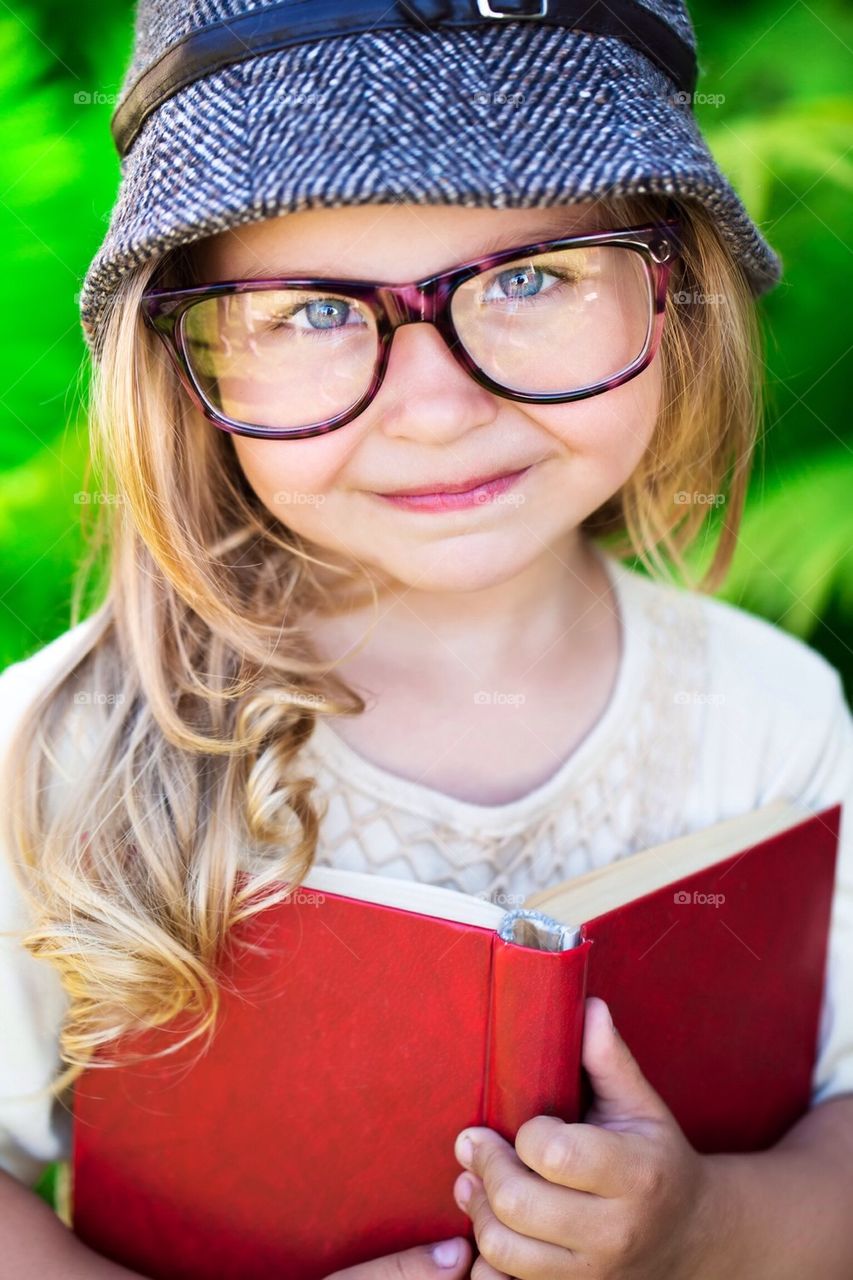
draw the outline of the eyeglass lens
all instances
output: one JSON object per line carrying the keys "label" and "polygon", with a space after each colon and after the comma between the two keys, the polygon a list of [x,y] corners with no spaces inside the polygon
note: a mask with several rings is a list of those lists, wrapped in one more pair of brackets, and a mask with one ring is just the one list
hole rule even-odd
{"label": "eyeglass lens", "polygon": [[[621,373],[645,352],[654,315],[652,279],[641,254],[627,246],[603,245],[571,247],[529,256],[488,269],[463,282],[452,295],[450,313],[459,341],[478,368],[506,390],[529,394],[567,394],[605,381]],[[362,398],[370,385],[380,350],[376,320],[365,302],[342,293],[287,288],[248,291],[200,300],[184,314],[184,349],[197,385],[214,410],[238,423],[274,430],[309,427],[347,411]]]}

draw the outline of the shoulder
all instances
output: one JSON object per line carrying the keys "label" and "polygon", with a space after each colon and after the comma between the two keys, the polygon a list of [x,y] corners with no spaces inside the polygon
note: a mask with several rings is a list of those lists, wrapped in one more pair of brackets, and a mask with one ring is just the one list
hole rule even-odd
{"label": "shoulder", "polygon": [[709,664],[714,677],[753,706],[762,705],[777,723],[786,719],[802,725],[821,722],[829,715],[838,713],[845,703],[840,673],[824,656],[802,639],[787,631],[783,627],[720,598],[700,595],[699,599],[707,622]]}
{"label": "shoulder", "polygon": [[[26,749],[28,742],[25,726],[40,696],[63,672],[73,670],[77,662],[89,651],[103,619],[96,614],[64,632],[28,656],[9,665],[0,672],[0,800],[3,822],[0,826],[0,919],[23,918],[27,915],[12,865],[17,858],[16,843],[9,817],[14,779],[13,748]],[[58,731],[41,748],[51,761],[49,777],[41,779],[40,796],[45,800],[49,816],[66,795],[73,794],[86,767],[85,761],[87,740],[82,730],[85,717],[67,715],[63,706]],[[73,711],[81,710],[72,704]]]}
{"label": "shoulder", "polygon": [[[35,725],[40,697],[66,672],[71,672],[91,650],[104,622],[103,615],[95,614],[65,631],[29,655],[5,667],[0,673],[0,804],[8,807],[13,750],[23,749],[27,741],[27,727],[31,721]],[[65,687],[58,715],[52,721],[51,742],[44,747],[52,763],[45,794],[49,813],[74,789],[85,767],[89,747],[97,730],[96,717],[77,713],[88,709],[74,705],[83,695]],[[4,842],[9,839],[8,828],[4,828]]]}
{"label": "shoulder", "polygon": [[[782,627],[718,597],[660,582],[626,570],[632,582],[634,598],[646,602],[659,625],[666,625],[666,619],[691,619],[690,635],[702,637],[695,654],[696,687],[685,692],[696,703],[695,714],[701,721],[706,748],[722,758],[715,764],[721,778],[740,770],[751,780],[755,804],[783,795],[821,803],[825,795],[840,791],[849,796],[853,780],[853,721],[839,671],[817,650]],[[684,627],[672,628],[672,645],[685,635]]]}
{"label": "shoulder", "polygon": [[88,649],[99,621],[95,614],[73,626],[27,656],[8,665],[0,673],[0,704],[2,711],[0,718],[0,753],[4,749],[21,719],[32,707],[41,693],[63,669],[69,669],[77,658],[82,657]]}
{"label": "shoulder", "polygon": [[[68,1107],[41,1091],[62,1065],[59,1044],[61,1029],[70,1001],[55,967],[22,945],[34,922],[30,901],[22,894],[15,844],[4,827],[0,840],[0,1026],[14,1027],[13,1052],[0,1055],[0,1169],[32,1188],[51,1161],[70,1158],[71,1132]],[[6,762],[10,743],[42,691],[87,651],[97,625],[95,616],[69,629],[36,651],[0,671],[0,767]]]}
{"label": "shoulder", "polygon": [[739,681],[761,692],[783,691],[792,696],[802,689],[804,694],[834,696],[840,684],[839,672],[826,658],[806,642],[778,625],[722,598],[650,578],[620,565],[621,575],[633,588],[632,595],[648,604],[663,606],[664,613],[701,618],[715,674],[734,683]]}

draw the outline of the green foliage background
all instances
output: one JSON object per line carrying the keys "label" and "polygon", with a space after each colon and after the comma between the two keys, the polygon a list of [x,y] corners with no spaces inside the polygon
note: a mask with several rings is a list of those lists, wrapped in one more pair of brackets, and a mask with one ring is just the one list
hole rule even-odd
{"label": "green foliage background", "polygon": [[[765,616],[807,640],[838,667],[853,692],[853,453],[849,433],[848,301],[851,291],[850,207],[853,169],[849,155],[851,17],[838,0],[796,0],[786,7],[773,0],[692,0],[691,8],[700,41],[700,93],[725,96],[722,104],[697,103],[697,113],[716,156],[786,264],[785,281],[760,305],[767,337],[768,407],[765,442],[754,476],[739,552],[721,596]],[[5,249],[0,354],[0,668],[38,648],[68,626],[71,578],[81,551],[81,506],[86,450],[83,402],[89,367],[78,320],[77,296],[85,271],[104,234],[118,183],[118,164],[109,133],[110,103],[75,103],[75,94],[116,94],[131,50],[131,4],[89,0],[83,8],[54,0],[0,7],[0,228]],[[52,1200],[53,1165],[40,1183],[41,1194]]]}
{"label": "green foliage background", "polygon": [[[725,96],[721,105],[698,102],[696,110],[716,156],[786,264],[785,281],[760,304],[767,336],[768,408],[765,441],[757,464],[739,553],[721,595],[770,618],[827,654],[853,689],[853,501],[853,464],[847,410],[849,383],[847,305],[851,284],[849,216],[853,169],[849,155],[851,18],[838,0],[780,6],[773,0],[741,0],[740,4],[695,0],[691,7],[700,40],[700,93]],[[81,551],[80,521],[87,434],[82,409],[89,368],[78,319],[77,295],[88,265],[103,236],[118,184],[118,164],[109,133],[110,103],[75,103],[75,94],[116,94],[130,54],[132,5],[92,0],[83,8],[49,0],[0,9],[0,225],[6,250],[0,357],[0,666],[33,651],[68,625],[71,574]]]}

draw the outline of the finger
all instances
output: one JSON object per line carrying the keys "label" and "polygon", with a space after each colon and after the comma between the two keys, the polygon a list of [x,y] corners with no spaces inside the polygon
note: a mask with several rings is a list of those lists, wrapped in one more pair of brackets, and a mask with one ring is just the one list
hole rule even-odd
{"label": "finger", "polygon": [[632,1121],[672,1119],[671,1113],[657,1092],[645,1077],[631,1050],[614,1026],[607,1004],[598,997],[587,997],[585,1004],[585,1019],[582,1050],[582,1063],[589,1077],[595,1097],[594,1108],[597,1119],[604,1123],[628,1123]]}
{"label": "finger", "polygon": [[494,1268],[483,1257],[478,1257],[473,1266],[470,1275],[470,1280],[516,1280],[512,1277],[507,1277],[505,1273],[499,1272]]}
{"label": "finger", "polygon": [[648,1145],[645,1136],[608,1129],[586,1123],[566,1123],[553,1116],[541,1115],[524,1122],[516,1133],[515,1152],[525,1165],[550,1183],[607,1198],[618,1198],[629,1194],[638,1185],[642,1185],[648,1159]]}
{"label": "finger", "polygon": [[[468,1241],[461,1237],[456,1237],[451,1240],[439,1242],[434,1245],[417,1246],[405,1251],[367,1262],[328,1276],[325,1280],[440,1280],[461,1280],[469,1275],[472,1256],[472,1248]],[[455,1244],[457,1262],[444,1263],[442,1259],[450,1255]]]}
{"label": "finger", "polygon": [[501,1276],[511,1277],[515,1280],[565,1280],[579,1274],[574,1268],[574,1254],[562,1247],[519,1234],[498,1220],[491,1208],[484,1185],[478,1177],[466,1173],[459,1177],[470,1182],[470,1194],[457,1200],[471,1218],[478,1249],[482,1258]]}
{"label": "finger", "polygon": [[474,1138],[472,1155],[467,1167],[483,1185],[492,1213],[499,1222],[519,1234],[565,1248],[577,1248],[594,1239],[604,1203],[600,1198],[562,1186],[555,1185],[527,1167],[508,1143],[491,1129],[473,1128],[462,1132]]}

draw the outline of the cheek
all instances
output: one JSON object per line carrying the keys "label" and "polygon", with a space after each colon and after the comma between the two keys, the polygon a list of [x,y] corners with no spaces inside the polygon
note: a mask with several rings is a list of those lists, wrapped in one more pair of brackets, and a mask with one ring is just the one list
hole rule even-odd
{"label": "cheek", "polygon": [[283,507],[288,509],[288,523],[296,506],[310,506],[312,500],[324,499],[334,489],[358,443],[358,431],[343,429],[303,440],[261,440],[233,435],[232,440],[238,463],[254,491],[268,509],[281,517]]}
{"label": "cheek", "polygon": [[659,362],[655,361],[641,374],[618,387],[587,399],[544,408],[541,414],[536,414],[534,406],[526,406],[530,415],[555,438],[570,457],[582,461],[609,478],[615,488],[626,480],[641,459],[652,439],[660,408],[662,387]]}

